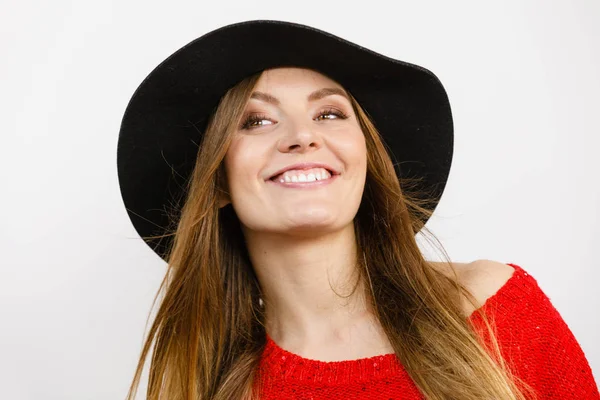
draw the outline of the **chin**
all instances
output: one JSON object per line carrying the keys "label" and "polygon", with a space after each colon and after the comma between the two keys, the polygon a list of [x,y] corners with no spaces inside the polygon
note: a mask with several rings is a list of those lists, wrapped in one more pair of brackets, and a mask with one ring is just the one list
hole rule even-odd
{"label": "chin", "polygon": [[286,231],[289,233],[306,233],[308,232],[314,234],[319,232],[324,233],[331,232],[339,229],[348,224],[352,220],[351,218],[347,221],[339,215],[319,210],[320,211],[304,212],[295,214],[289,217],[282,226],[282,231]]}
{"label": "chin", "polygon": [[294,206],[278,208],[269,213],[263,212],[258,213],[254,208],[250,213],[238,215],[243,226],[251,231],[285,235],[312,236],[331,233],[341,230],[352,224],[357,210],[330,204],[322,205],[324,204],[311,206],[307,204],[302,205],[294,204]]}

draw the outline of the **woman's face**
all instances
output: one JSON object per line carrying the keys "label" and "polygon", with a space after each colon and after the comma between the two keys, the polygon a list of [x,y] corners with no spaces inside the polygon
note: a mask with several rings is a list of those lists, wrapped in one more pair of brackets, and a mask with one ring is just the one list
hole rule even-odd
{"label": "woman's face", "polygon": [[366,150],[365,139],[349,100],[341,86],[332,80],[312,70],[296,68],[279,68],[265,71],[259,80],[249,101],[224,161],[228,179],[230,201],[245,230],[290,234],[328,232],[340,229],[353,222],[362,197],[366,175]]}

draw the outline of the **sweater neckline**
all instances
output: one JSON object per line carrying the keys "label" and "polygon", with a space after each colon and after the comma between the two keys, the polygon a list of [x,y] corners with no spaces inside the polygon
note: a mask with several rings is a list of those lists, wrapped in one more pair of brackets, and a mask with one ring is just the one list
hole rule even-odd
{"label": "sweater neckline", "polygon": [[[408,374],[394,352],[357,359],[337,361],[325,361],[306,358],[284,349],[277,344],[267,333],[265,346],[261,359],[261,370],[266,372],[271,378],[276,377],[283,380],[290,380],[309,384],[314,383],[333,385],[377,380],[395,376],[404,375],[408,378]],[[517,279],[520,279],[522,275],[528,276],[517,264],[507,263],[515,269],[512,275],[507,281],[495,294],[488,298],[479,309],[485,311],[496,303],[501,302],[503,298],[510,296]],[[478,319],[478,314],[474,312],[466,319],[471,322]]]}
{"label": "sweater neckline", "polygon": [[341,384],[348,384],[352,382],[361,382],[381,379],[399,374],[406,374],[404,368],[398,361],[395,353],[390,353],[357,359],[337,361],[323,361],[306,358],[286,350],[277,345],[267,333],[265,347],[262,358],[262,366],[268,370],[268,376],[275,376],[281,379],[308,383]]}

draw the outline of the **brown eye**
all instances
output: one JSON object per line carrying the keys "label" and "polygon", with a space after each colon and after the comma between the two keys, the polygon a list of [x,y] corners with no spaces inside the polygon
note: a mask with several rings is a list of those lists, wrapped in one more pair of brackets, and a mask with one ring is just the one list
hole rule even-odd
{"label": "brown eye", "polygon": [[[332,119],[330,120],[337,119],[346,119],[347,117],[345,114],[338,110],[334,109],[327,109],[322,112],[318,115],[316,119],[318,120],[327,119]],[[322,119],[320,118],[323,117]]]}
{"label": "brown eye", "polygon": [[[256,128],[261,126],[268,125],[272,124],[273,122],[264,115],[260,115],[252,114],[254,115],[249,115],[242,123],[240,126],[240,129],[249,129]],[[267,123],[264,122],[267,121]]]}

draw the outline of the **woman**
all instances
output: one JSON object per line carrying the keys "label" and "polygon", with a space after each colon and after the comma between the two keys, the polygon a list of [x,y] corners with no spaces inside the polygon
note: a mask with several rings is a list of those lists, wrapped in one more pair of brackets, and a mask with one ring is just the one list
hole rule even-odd
{"label": "woman", "polygon": [[326,33],[301,25],[272,21],[251,21],[218,29],[185,46],[158,66],[135,92],[122,122],[118,153],[119,175],[124,201],[137,231],[170,266],[162,286],[164,296],[146,342],[129,395],[133,399],[144,363],[154,341],[147,399],[334,399],[489,399],[600,398],[585,356],[566,324],[533,279],[520,266],[481,259],[467,264],[425,261],[415,240],[440,198],[448,176],[452,155],[452,120],[446,93],[434,74],[420,67],[387,58]]}

